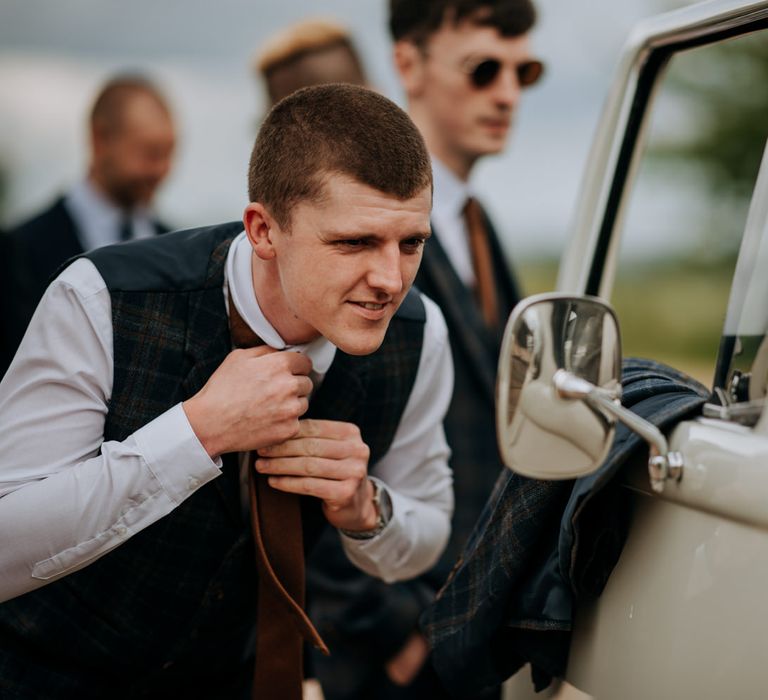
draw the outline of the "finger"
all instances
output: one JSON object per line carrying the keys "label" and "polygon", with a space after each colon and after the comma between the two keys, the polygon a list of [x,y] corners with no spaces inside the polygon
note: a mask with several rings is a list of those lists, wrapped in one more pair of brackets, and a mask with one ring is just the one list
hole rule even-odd
{"label": "finger", "polygon": [[352,480],[337,480],[309,477],[285,476],[269,476],[269,485],[278,490],[296,494],[316,497],[324,501],[332,510],[347,503],[353,498],[357,488],[357,483]]}
{"label": "finger", "polygon": [[297,389],[297,396],[301,397],[305,397],[310,395],[313,389],[313,384],[310,378],[306,376],[296,375]]}
{"label": "finger", "polygon": [[295,351],[284,351],[283,356],[286,360],[288,369],[294,374],[299,375],[308,375],[312,369],[312,361],[305,355]]}
{"label": "finger", "polygon": [[331,480],[341,480],[353,478],[360,479],[365,476],[364,466],[357,460],[330,459],[318,457],[283,457],[266,459],[257,458],[254,466],[259,473],[268,475],[283,476],[310,477]]}
{"label": "finger", "polygon": [[300,422],[300,428],[297,437],[316,437],[340,440],[360,437],[360,431],[357,425],[347,422],[330,420],[312,419],[305,419]]}
{"label": "finger", "polygon": [[240,349],[239,352],[247,357],[260,357],[274,353],[278,351],[271,347],[266,345],[261,345],[256,347]]}
{"label": "finger", "polygon": [[320,457],[334,459],[357,458],[367,460],[369,456],[368,446],[360,441],[341,440],[318,437],[302,437],[298,435],[283,442],[259,449],[259,455],[263,457],[275,458],[280,457]]}

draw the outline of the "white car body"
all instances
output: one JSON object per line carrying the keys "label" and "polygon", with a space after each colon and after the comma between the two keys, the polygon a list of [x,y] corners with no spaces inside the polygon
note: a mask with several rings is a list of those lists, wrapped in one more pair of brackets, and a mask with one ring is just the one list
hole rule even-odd
{"label": "white car body", "polygon": [[[578,607],[566,680],[584,694],[600,699],[640,700],[674,698],[768,698],[768,415],[764,411],[767,349],[764,341],[752,365],[753,388],[748,406],[710,407],[704,417],[680,423],[668,437],[670,448],[683,454],[683,479],[666,483],[661,494],[651,490],[647,470],[634,471],[625,487],[632,489],[635,511],[627,543],[602,595],[593,604]],[[635,172],[649,104],[666,57],[684,47],[706,44],[744,33],[763,31],[768,42],[768,1],[715,0],[668,13],[640,24],[629,38],[592,149],[570,242],[561,264],[557,291],[575,295],[592,294],[609,301],[613,285],[628,186]],[[731,291],[723,335],[766,336],[768,313],[768,158],[765,153],[754,190]],[[526,669],[507,683],[505,698],[543,697],[534,695]],[[734,419],[744,407],[754,418],[747,424]],[[562,697],[583,697],[580,693],[560,691]],[[711,387],[727,394],[729,386]]]}

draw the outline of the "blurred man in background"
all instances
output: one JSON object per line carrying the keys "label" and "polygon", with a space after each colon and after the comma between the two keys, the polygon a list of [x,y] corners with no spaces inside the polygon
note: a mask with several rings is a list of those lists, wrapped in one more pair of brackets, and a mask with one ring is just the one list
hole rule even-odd
{"label": "blurred man in background", "polygon": [[345,83],[359,85],[367,85],[362,64],[349,34],[343,26],[329,20],[311,19],[292,25],[276,35],[261,48],[254,62],[254,69],[263,80],[270,101],[272,105],[301,87],[331,83]]}
{"label": "blurred man in background", "polygon": [[44,211],[3,235],[2,246],[4,271],[2,285],[4,307],[0,319],[0,377],[10,363],[32,315],[52,275],[62,263],[71,257],[107,244],[152,236],[170,230],[154,217],[151,208],[154,195],[170,170],[176,139],[174,123],[167,101],[155,85],[142,76],[122,75],[109,80],[97,95],[89,116],[90,160],[86,177]]}

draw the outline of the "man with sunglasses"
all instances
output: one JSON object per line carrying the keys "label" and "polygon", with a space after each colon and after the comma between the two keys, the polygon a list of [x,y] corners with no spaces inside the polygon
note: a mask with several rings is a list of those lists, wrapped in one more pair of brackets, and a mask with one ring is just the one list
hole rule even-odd
{"label": "man with sunglasses", "polygon": [[[543,72],[543,64],[533,56],[528,36],[537,16],[531,0],[390,0],[390,29],[394,42],[394,60],[406,96],[409,114],[422,133],[432,157],[434,181],[432,220],[433,239],[428,246],[415,284],[439,304],[447,320],[456,376],[453,398],[444,424],[452,454],[450,464],[454,474],[456,499],[450,543],[436,568],[430,574],[437,583],[443,581],[459,556],[502,468],[495,433],[495,376],[503,329],[508,315],[521,296],[512,269],[506,261],[490,221],[478,203],[469,176],[480,158],[501,152],[506,145],[514,115],[525,88],[537,83]],[[419,633],[415,632],[409,644],[427,648]]]}
{"label": "man with sunglasses", "polygon": [[[354,572],[328,548],[317,550],[324,576],[315,582],[314,616],[333,652],[330,658],[315,657],[315,668],[327,700],[342,700],[361,697],[383,700],[449,697],[428,661],[427,643],[417,628],[418,618],[447,577],[485,503],[502,467],[495,438],[494,382],[504,320],[520,297],[513,273],[504,260],[500,245],[468,182],[473,167],[481,157],[502,151],[523,89],[539,80],[544,66],[531,55],[528,34],[536,19],[531,0],[389,0],[390,27],[395,43],[395,62],[405,90],[410,115],[421,131],[432,157],[434,184],[431,239],[426,248],[416,284],[441,306],[448,325],[456,370],[455,389],[445,426],[452,451],[456,501],[449,546],[436,568],[416,579],[389,585]],[[499,697],[498,690],[482,698]]]}
{"label": "man with sunglasses", "polygon": [[[486,213],[478,206],[469,176],[480,157],[498,153],[505,147],[515,112],[524,89],[538,81],[544,65],[532,56],[528,34],[535,21],[535,10],[530,0],[436,0],[414,3],[404,0],[390,0],[390,30],[395,41],[394,58],[408,102],[409,114],[420,129],[433,159],[434,186],[432,218],[433,240],[427,248],[416,283],[441,306],[447,319],[456,366],[456,386],[446,425],[456,482],[457,506],[452,540],[443,562],[450,566],[456,559],[501,469],[495,439],[494,382],[503,325],[521,295]],[[480,245],[475,239],[482,228]]]}

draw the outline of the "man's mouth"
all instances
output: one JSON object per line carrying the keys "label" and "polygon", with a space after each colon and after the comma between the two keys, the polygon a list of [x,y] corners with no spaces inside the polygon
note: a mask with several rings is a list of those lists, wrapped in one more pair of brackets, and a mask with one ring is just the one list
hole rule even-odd
{"label": "man's mouth", "polygon": [[505,130],[509,128],[510,124],[509,120],[503,119],[486,118],[481,120],[481,123],[490,128],[497,130]]}
{"label": "man's mouth", "polygon": [[351,301],[352,306],[357,307],[357,313],[370,321],[379,321],[387,317],[390,312],[390,306],[391,302],[382,303],[365,301]]}

